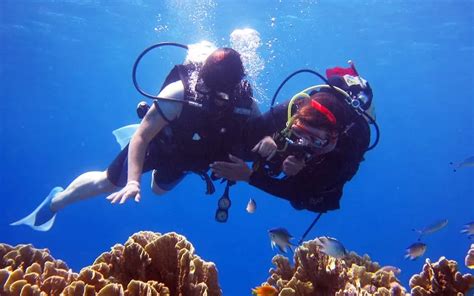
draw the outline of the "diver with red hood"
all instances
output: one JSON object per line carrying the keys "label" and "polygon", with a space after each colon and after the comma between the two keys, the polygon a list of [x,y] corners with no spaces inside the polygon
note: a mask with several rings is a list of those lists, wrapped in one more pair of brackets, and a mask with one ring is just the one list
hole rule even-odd
{"label": "diver with red hood", "polygon": [[[235,181],[244,181],[272,195],[288,200],[294,208],[307,210],[319,213],[339,209],[344,185],[356,174],[366,151],[372,149],[378,142],[378,129],[372,111],[372,90],[366,80],[359,76],[352,62],[350,68],[335,68],[326,70],[327,79],[316,72],[308,70],[298,71],[315,73],[327,83],[310,87],[295,95],[291,100],[273,107],[277,93],[286,81],[297,73],[292,74],[282,84],[273,98],[272,107],[269,111],[250,121],[246,128],[245,138],[241,142],[247,144],[247,149],[260,155],[251,168],[241,159],[230,155],[231,162],[218,161],[211,164],[211,169],[216,176]],[[377,132],[374,144],[370,145],[370,124],[374,124]]]}

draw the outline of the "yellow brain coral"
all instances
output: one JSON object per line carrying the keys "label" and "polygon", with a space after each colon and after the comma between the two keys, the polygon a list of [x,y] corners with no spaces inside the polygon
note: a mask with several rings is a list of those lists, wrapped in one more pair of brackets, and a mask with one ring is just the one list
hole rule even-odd
{"label": "yellow brain coral", "polygon": [[423,267],[423,271],[419,274],[413,276],[410,280],[410,284],[412,296],[433,295],[456,295],[463,296],[474,284],[474,277],[470,274],[462,275],[457,269],[457,263],[458,262],[441,257],[438,262],[434,263],[427,259]]}
{"label": "yellow brain coral", "polygon": [[92,265],[82,269],[79,274],[72,272],[65,263],[52,257],[47,249],[38,250],[29,245],[21,245],[14,247],[4,244],[0,244],[0,295],[31,295],[35,296],[58,295],[70,296],[77,295],[91,296],[100,295],[112,296],[117,295],[135,296],[174,295],[222,295],[218,282],[217,269],[213,263],[206,262],[194,254],[194,247],[185,237],[174,233],[162,234],[150,232],[140,232],[131,236],[124,245],[118,244],[112,247],[111,251],[101,254]]}

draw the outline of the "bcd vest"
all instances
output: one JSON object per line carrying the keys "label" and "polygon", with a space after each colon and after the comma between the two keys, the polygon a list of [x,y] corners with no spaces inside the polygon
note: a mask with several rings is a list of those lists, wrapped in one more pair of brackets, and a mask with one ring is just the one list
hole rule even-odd
{"label": "bcd vest", "polygon": [[228,153],[236,153],[233,148],[238,146],[232,141],[240,138],[241,130],[251,114],[251,109],[253,102],[252,91],[249,83],[244,80],[236,86],[232,94],[228,94],[232,105],[223,111],[213,104],[213,93],[203,94],[196,90],[202,87],[202,80],[197,78],[200,68],[192,64],[175,66],[164,82],[162,89],[169,84],[181,80],[184,86],[184,100],[193,102],[198,104],[184,104],[179,117],[171,121],[167,127],[158,134],[158,140],[164,143],[166,156],[162,158],[161,162],[166,162],[170,165],[183,171],[200,171],[207,170],[209,163],[218,160],[228,160]]}

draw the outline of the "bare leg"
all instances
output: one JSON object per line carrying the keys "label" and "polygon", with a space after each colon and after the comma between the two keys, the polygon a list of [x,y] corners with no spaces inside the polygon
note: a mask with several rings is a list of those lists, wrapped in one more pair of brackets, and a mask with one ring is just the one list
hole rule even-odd
{"label": "bare leg", "polygon": [[52,211],[56,212],[71,204],[81,200],[83,200],[94,197],[101,194],[114,192],[119,188],[110,182],[107,178],[106,171],[101,172],[97,171],[93,171],[82,174],[78,177],[63,191],[56,194],[52,200],[50,207]]}

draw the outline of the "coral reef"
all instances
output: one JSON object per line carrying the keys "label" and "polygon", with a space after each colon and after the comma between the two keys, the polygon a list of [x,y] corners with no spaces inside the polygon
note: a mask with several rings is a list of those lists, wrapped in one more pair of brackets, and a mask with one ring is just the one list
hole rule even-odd
{"label": "coral reef", "polygon": [[56,295],[72,296],[77,295],[117,296],[122,295],[128,296],[189,295],[222,295],[217,279],[217,269],[213,263],[206,262],[194,254],[194,247],[182,236],[175,233],[162,234],[150,232],[140,232],[131,236],[124,245],[118,244],[112,247],[111,251],[101,254],[92,265],[84,268],[78,273],[72,272],[65,263],[52,257],[47,249],[38,250],[29,245],[19,245],[15,247],[0,243],[0,295],[6,295],[37,296]]}
{"label": "coral reef", "polygon": [[[393,272],[388,272],[382,269],[377,262],[372,262],[369,256],[365,255],[361,257],[352,252],[340,259],[333,258],[322,253],[318,246],[316,241],[308,241],[296,249],[294,256],[294,267],[292,267],[288,258],[278,255],[274,257],[272,261],[276,268],[270,270],[270,276],[263,285],[270,285],[276,288],[280,296],[313,295],[333,295],[340,296],[371,295],[410,295],[400,283]],[[457,269],[457,263],[441,257],[439,261],[433,264],[427,259],[421,274],[415,275],[410,280],[411,296],[441,295],[464,295],[470,289],[474,287],[474,277],[470,274],[461,274]],[[474,253],[471,247],[470,254]]]}
{"label": "coral reef", "polygon": [[410,284],[412,296],[437,295],[456,295],[463,296],[468,290],[474,286],[474,277],[470,274],[463,275],[458,271],[457,262],[442,257],[435,263],[431,263],[430,259],[426,259],[422,272],[411,277],[409,285]]}
{"label": "coral reef", "polygon": [[8,295],[59,295],[66,285],[74,280],[77,275],[71,272],[65,263],[60,260],[55,260],[50,254],[48,249],[36,249],[31,245],[19,245],[14,247],[0,243],[0,291]]}
{"label": "coral reef", "polygon": [[469,250],[467,255],[466,256],[465,260],[465,264],[468,268],[473,269],[474,269],[474,244],[471,244],[470,250]]}
{"label": "coral reef", "polygon": [[350,253],[343,258],[339,259],[328,256],[321,252],[316,240],[304,242],[303,245],[297,248],[294,255],[294,267],[291,267],[289,260],[285,257],[278,255],[274,257],[272,261],[276,268],[270,270],[270,276],[264,284],[271,285],[278,289],[280,296],[300,295],[406,295],[406,291],[400,284],[398,280],[393,273],[380,270],[380,266],[376,263],[372,262],[368,256],[361,257],[354,253]]}
{"label": "coral reef", "polygon": [[[194,247],[184,236],[174,233],[162,234],[144,231],[134,234],[123,245],[119,244],[114,245],[109,252],[102,253],[92,264],[75,273],[63,261],[54,259],[48,249],[36,249],[31,245],[20,245],[13,247],[6,244],[0,244],[0,295],[11,296],[146,296],[174,295],[185,296],[218,296],[222,294],[218,282],[217,270],[214,264],[204,261],[194,253]],[[315,240],[305,242],[294,251],[294,266],[291,265],[289,259],[280,255],[275,256],[272,261],[275,267],[270,270],[270,276],[260,289],[253,293],[273,290],[265,287],[270,286],[275,288],[279,296],[314,295],[361,296],[375,295],[386,296],[409,295],[392,271],[387,271],[376,262],[372,262],[368,255],[360,256],[352,252],[339,259],[324,254]],[[441,257],[438,262],[434,263],[427,259],[420,274],[411,277],[410,286],[412,296],[439,295],[464,295],[470,289],[474,288],[474,277],[470,274],[461,274],[458,270],[457,262]],[[466,256],[466,265],[472,269],[474,256],[474,243]]]}

